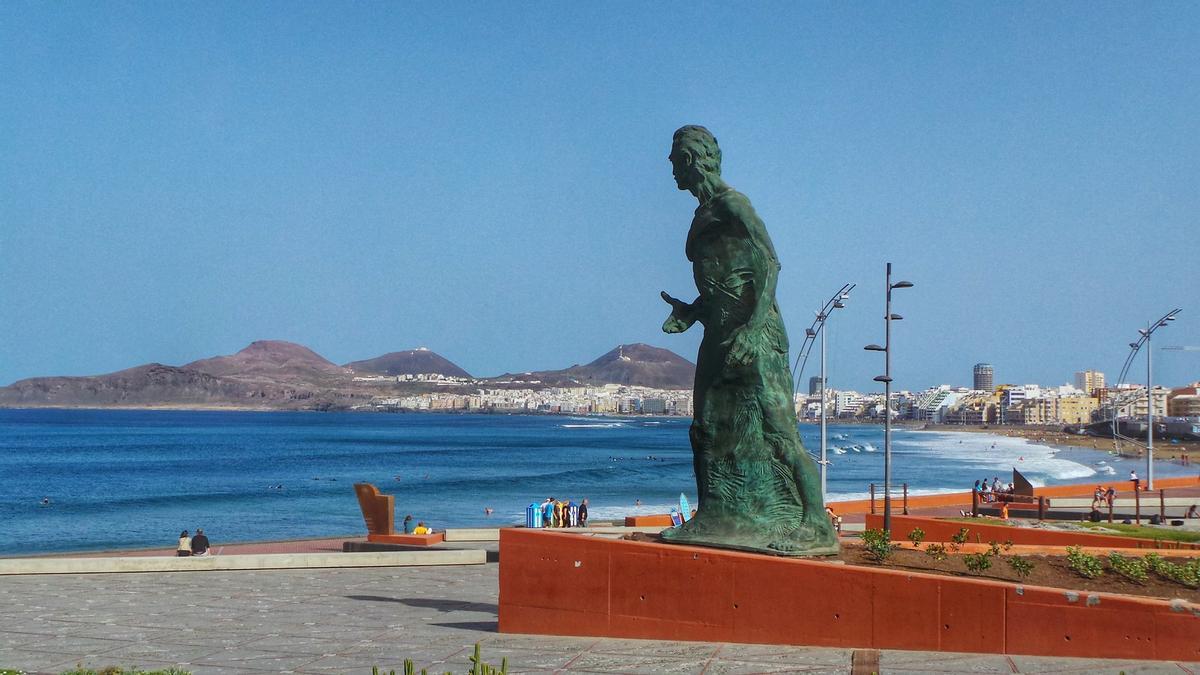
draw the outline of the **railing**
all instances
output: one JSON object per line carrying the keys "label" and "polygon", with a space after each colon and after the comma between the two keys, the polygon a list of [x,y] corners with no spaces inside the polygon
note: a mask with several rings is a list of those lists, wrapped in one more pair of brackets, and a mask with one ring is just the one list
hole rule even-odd
{"label": "railing", "polygon": [[[908,488],[907,483],[901,483],[902,501],[902,515],[909,515],[908,504]],[[876,498],[876,483],[869,484],[870,498],[870,512],[872,515],[876,514],[876,508],[875,504]],[[893,500],[895,497],[895,490],[893,487]],[[883,497],[881,488],[880,499]]]}

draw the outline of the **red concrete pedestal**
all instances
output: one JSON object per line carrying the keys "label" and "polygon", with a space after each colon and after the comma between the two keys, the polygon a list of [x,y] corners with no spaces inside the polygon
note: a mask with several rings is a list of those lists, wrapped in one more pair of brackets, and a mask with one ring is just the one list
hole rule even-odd
{"label": "red concrete pedestal", "polygon": [[827,561],[784,558],[731,551],[628,541],[536,530],[501,529],[499,631],[514,633],[988,653],[1200,661],[1200,606],[1124,596],[1079,593],[991,581],[911,573],[891,569],[848,566]]}

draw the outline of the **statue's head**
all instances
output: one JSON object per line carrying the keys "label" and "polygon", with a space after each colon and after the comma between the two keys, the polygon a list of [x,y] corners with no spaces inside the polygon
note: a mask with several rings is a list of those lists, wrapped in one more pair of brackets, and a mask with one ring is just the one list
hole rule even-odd
{"label": "statue's head", "polygon": [[672,148],[669,158],[672,163],[673,173],[680,190],[687,190],[701,183],[705,176],[720,176],[721,152],[714,136],[704,126],[688,125],[677,130],[674,134]]}

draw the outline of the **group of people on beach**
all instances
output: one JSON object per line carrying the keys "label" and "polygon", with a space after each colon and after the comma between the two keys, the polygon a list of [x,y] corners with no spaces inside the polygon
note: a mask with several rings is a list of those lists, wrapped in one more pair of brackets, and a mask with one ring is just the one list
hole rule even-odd
{"label": "group of people on beach", "polygon": [[210,547],[209,541],[202,528],[197,528],[194,536],[190,536],[187,530],[182,531],[178,541],[177,550],[177,557],[205,556],[209,555]]}
{"label": "group of people on beach", "polygon": [[1091,506],[1092,511],[1098,511],[1103,507],[1112,508],[1116,493],[1115,489],[1111,486],[1104,487],[1097,485],[1094,490],[1093,494],[1093,498]]}
{"label": "group of people on beach", "polygon": [[417,521],[415,526],[413,516],[410,514],[405,516],[403,523],[403,528],[404,534],[411,534],[424,535],[433,533],[432,528],[428,527],[424,521]]}
{"label": "group of people on beach", "polygon": [[1014,484],[1010,482],[1005,487],[997,476],[990,482],[985,478],[980,481],[976,481],[973,488],[974,492],[979,494],[982,502],[995,502],[1000,495],[1012,494],[1016,491]]}
{"label": "group of people on beach", "polygon": [[584,498],[577,504],[572,500],[557,500],[553,497],[549,497],[541,504],[542,520],[542,527],[553,528],[587,527],[588,515],[588,499]]}

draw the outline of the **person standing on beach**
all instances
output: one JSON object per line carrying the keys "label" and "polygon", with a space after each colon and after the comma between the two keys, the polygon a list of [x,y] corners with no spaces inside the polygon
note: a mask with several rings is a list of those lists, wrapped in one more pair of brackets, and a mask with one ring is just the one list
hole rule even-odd
{"label": "person standing on beach", "polygon": [[203,556],[208,554],[209,544],[209,540],[201,528],[196,528],[196,535],[191,539],[190,548],[193,556]]}
{"label": "person standing on beach", "polygon": [[177,550],[177,557],[189,557],[192,555],[191,544],[191,539],[189,536],[189,532],[185,530],[181,534],[178,541]]}

